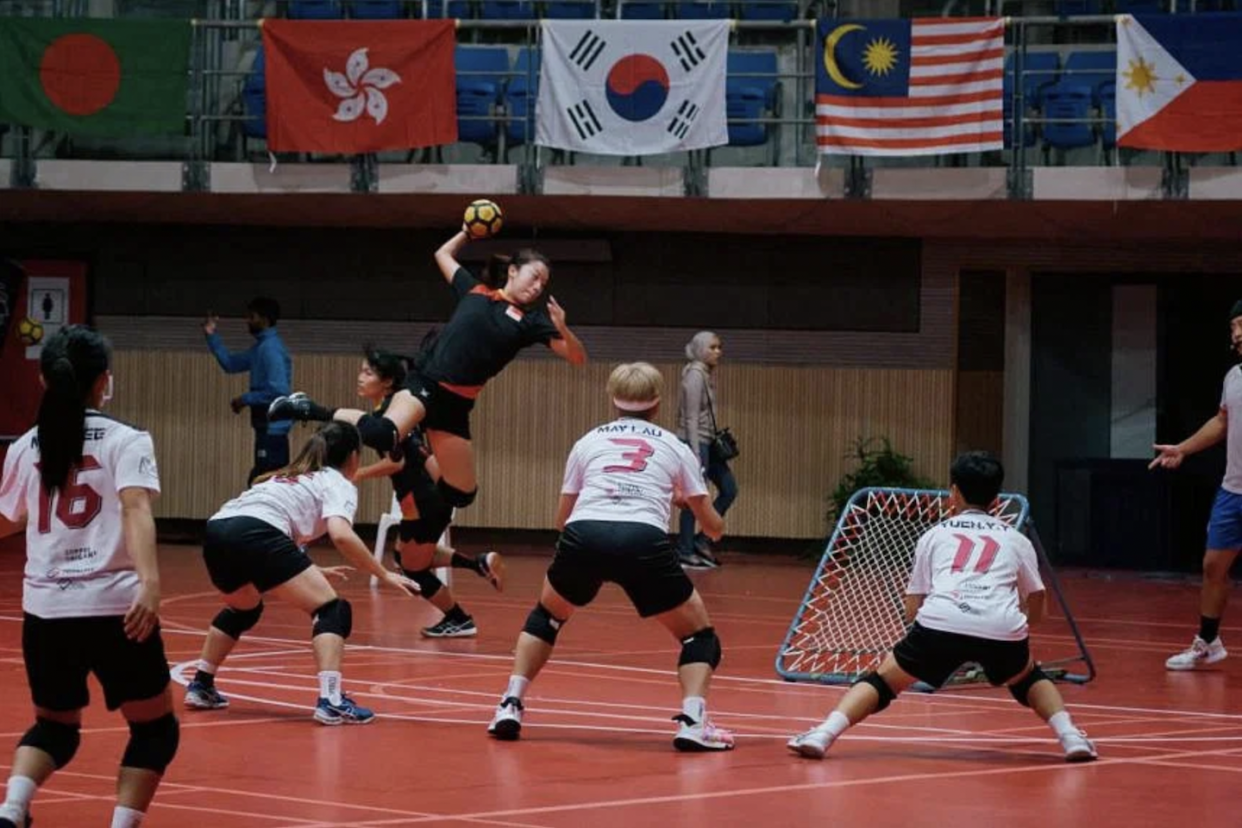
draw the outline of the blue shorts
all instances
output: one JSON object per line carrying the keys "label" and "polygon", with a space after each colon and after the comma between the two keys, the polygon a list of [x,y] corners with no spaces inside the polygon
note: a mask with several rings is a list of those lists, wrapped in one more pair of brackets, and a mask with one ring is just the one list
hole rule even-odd
{"label": "blue shorts", "polygon": [[1233,551],[1242,549],[1242,494],[1236,494],[1221,488],[1218,492],[1212,509],[1207,529],[1207,549]]}

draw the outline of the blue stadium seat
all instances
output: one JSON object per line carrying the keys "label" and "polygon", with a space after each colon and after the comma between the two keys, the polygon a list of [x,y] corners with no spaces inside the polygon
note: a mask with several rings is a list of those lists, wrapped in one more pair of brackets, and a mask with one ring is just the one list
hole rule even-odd
{"label": "blue stadium seat", "polygon": [[659,20],[666,18],[666,11],[663,3],[639,2],[624,2],[619,7],[619,15],[621,19]]}
{"label": "blue stadium seat", "polygon": [[1042,132],[1043,140],[1048,147],[1059,149],[1069,149],[1095,145],[1095,132],[1093,123],[1086,122],[1093,114],[1093,91],[1090,86],[1069,80],[1065,80],[1043,90],[1042,114],[1045,119],[1078,119],[1076,123],[1043,123]]}
{"label": "blue stadium seat", "polygon": [[399,0],[351,0],[349,10],[351,18],[362,20],[400,19],[406,17],[407,6]]}
{"label": "blue stadium seat", "polygon": [[598,9],[595,0],[567,0],[563,2],[547,2],[544,7],[544,17],[550,19],[596,19]]}
{"label": "blue stadium seat", "polygon": [[509,65],[508,51],[503,47],[458,46],[455,53],[457,111],[459,122],[459,141],[493,148],[497,143],[499,130],[493,109],[501,100]]}
{"label": "blue stadium seat", "polygon": [[254,62],[243,83],[241,96],[244,119],[241,123],[241,129],[243,136],[251,138],[267,139],[266,118],[266,89],[264,52],[261,44],[256,51]]}
{"label": "blue stadium seat", "polygon": [[1115,11],[1119,13],[1140,14],[1152,14],[1167,13],[1169,9],[1169,0],[1115,0]]}
{"label": "blue stadium seat", "polygon": [[[1059,67],[1059,55],[1055,52],[1032,52],[1027,53],[1025,57],[1022,89],[1024,110],[1023,114],[1024,118],[1032,111],[1040,110],[1040,90],[1054,83],[1057,78],[1056,73]],[[1006,57],[1003,92],[1004,141],[1007,147],[1012,146],[1013,96],[1014,53],[1011,53]],[[1033,127],[1027,126],[1023,131],[1023,146],[1030,146],[1034,143],[1035,137]]]}
{"label": "blue stadium seat", "polygon": [[692,0],[679,0],[672,3],[673,17],[681,19],[713,19],[726,18],[730,16],[729,2],[692,2]]}
{"label": "blue stadium seat", "polygon": [[514,67],[515,74],[511,76],[506,88],[505,95],[506,112],[511,117],[506,126],[507,147],[522,145],[533,138],[533,123],[528,123],[527,119],[533,111],[537,101],[539,85],[540,52],[537,48],[525,47],[518,52]]}
{"label": "blue stadium seat", "polygon": [[[762,118],[778,110],[778,74],[776,51],[731,51],[727,54],[726,100],[727,116],[730,120]],[[769,125],[764,123],[730,123],[728,127],[729,144],[733,146],[760,146],[768,141]]]}
{"label": "blue stadium seat", "polygon": [[472,7],[473,3],[469,0],[427,0],[427,19],[473,19]]}
{"label": "blue stadium seat", "polygon": [[744,0],[740,3],[739,12],[740,18],[744,20],[764,20],[790,22],[796,18],[798,13],[798,4],[794,2],[779,2],[775,0],[752,0],[748,2]]}
{"label": "blue stadium seat", "polygon": [[1095,15],[1104,13],[1102,0],[1058,0],[1056,10],[1059,16]]}
{"label": "blue stadium seat", "polygon": [[1103,149],[1110,150],[1116,146],[1116,118],[1115,83],[1109,83],[1100,87],[1098,91],[1102,116],[1104,120],[1101,132]]}
{"label": "blue stadium seat", "polygon": [[339,0],[290,0],[288,11],[288,17],[292,19],[319,20],[339,19],[343,17],[343,10]]}
{"label": "blue stadium seat", "polygon": [[528,20],[536,17],[533,3],[528,0],[483,0],[480,6],[480,19],[493,20]]}
{"label": "blue stadium seat", "polygon": [[1115,51],[1093,51],[1091,52],[1073,52],[1068,55],[1064,68],[1064,78],[1067,82],[1086,85],[1092,88],[1094,103],[1099,104],[1099,88],[1106,83],[1115,83],[1117,56]]}

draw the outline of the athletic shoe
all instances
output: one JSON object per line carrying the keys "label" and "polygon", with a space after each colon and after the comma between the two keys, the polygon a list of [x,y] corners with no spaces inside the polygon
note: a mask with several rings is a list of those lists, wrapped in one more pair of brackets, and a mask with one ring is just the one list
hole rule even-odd
{"label": "athletic shoe", "polygon": [[480,560],[480,575],[488,581],[498,592],[502,592],[506,569],[503,557],[499,552],[489,551]]}
{"label": "athletic shoe", "polygon": [[296,392],[286,396],[278,396],[269,406],[267,414],[268,421],[298,420],[307,421],[310,408],[313,402],[309,396],[303,392]]}
{"label": "athletic shoe", "polygon": [[214,685],[207,685],[197,681],[191,681],[187,687],[184,701],[185,707],[207,710],[228,708],[229,700],[221,694]]}
{"label": "athletic shoe", "polygon": [[820,728],[814,728],[793,737],[787,743],[787,748],[805,758],[822,759],[828,749],[835,740],[834,736],[827,731]]}
{"label": "athletic shoe", "polygon": [[31,828],[34,821],[32,816],[28,812],[23,816],[16,813],[12,819],[7,816],[0,816],[0,828],[17,828],[20,819],[20,824],[26,828]]}
{"label": "athletic shoe", "polygon": [[680,724],[679,729],[672,743],[677,750],[685,752],[696,752],[730,750],[734,748],[734,739],[732,733],[716,726],[707,720],[697,723],[685,714],[679,714],[672,719]]}
{"label": "athletic shoe", "polygon": [[1077,730],[1066,733],[1058,738],[1065,753],[1066,762],[1075,763],[1094,761],[1098,756],[1094,743],[1090,741],[1082,731]]}
{"label": "athletic shoe", "polygon": [[694,549],[696,554],[712,568],[720,567],[721,563],[714,553],[712,542],[704,534],[700,533],[694,537]]}
{"label": "athletic shoe", "polygon": [[688,555],[679,555],[679,563],[683,569],[692,570],[709,570],[714,568],[712,564],[695,552]]}
{"label": "athletic shoe", "polygon": [[488,734],[499,740],[511,741],[519,738],[524,707],[520,699],[513,697],[506,697],[498,706],[491,722],[488,727]]}
{"label": "athletic shoe", "polygon": [[371,722],[375,717],[374,711],[360,706],[348,697],[342,694],[340,704],[333,705],[327,698],[320,697],[314,712],[314,719],[324,725],[359,724],[365,724]]}
{"label": "athletic shoe", "polygon": [[454,621],[445,616],[441,621],[434,625],[421,630],[422,636],[428,638],[458,638],[473,637],[477,635],[477,628],[472,617],[467,617],[463,620]]}
{"label": "athletic shoe", "polygon": [[1196,635],[1190,647],[1183,651],[1170,657],[1166,662],[1166,669],[1180,671],[1191,670],[1216,663],[1226,658],[1227,653],[1219,636],[1210,643],[1205,642],[1202,638]]}

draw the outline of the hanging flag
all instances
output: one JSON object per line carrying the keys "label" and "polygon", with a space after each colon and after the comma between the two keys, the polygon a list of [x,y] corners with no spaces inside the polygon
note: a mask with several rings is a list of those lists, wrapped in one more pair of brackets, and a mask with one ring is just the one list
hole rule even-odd
{"label": "hanging flag", "polygon": [[1118,57],[1116,83],[1117,144],[1128,147],[1185,152],[1231,152],[1242,148],[1242,18],[1232,15],[1195,15],[1144,16],[1120,15],[1117,20]]}
{"label": "hanging flag", "polygon": [[816,89],[816,142],[821,153],[885,156],[931,155],[999,150],[1003,145],[1003,92],[1004,24],[1001,18],[918,18],[911,20],[858,20],[820,19],[818,27],[819,44]]}
{"label": "hanging flag", "polygon": [[725,85],[729,22],[725,20],[701,21],[591,21],[547,20],[542,21],[542,62],[536,121],[536,143],[545,146],[604,155],[643,155],[698,149],[727,144]]}
{"label": "hanging flag", "polygon": [[0,17],[0,121],[71,134],[118,136],[146,133],[182,134],[186,131],[188,63],[191,29],[189,21]]}
{"label": "hanging flag", "polygon": [[275,151],[357,153],[416,148],[453,143],[458,139],[454,64],[455,20],[416,21],[327,21],[265,20],[262,28],[266,67],[268,147]]}

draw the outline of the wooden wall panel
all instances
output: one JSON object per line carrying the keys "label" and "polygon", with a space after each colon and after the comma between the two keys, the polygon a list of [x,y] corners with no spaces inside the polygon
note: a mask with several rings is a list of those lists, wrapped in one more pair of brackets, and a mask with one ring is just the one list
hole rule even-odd
{"label": "wooden wall panel", "polygon": [[[952,449],[953,382],[951,370],[763,366],[725,364],[719,378],[720,424],[733,427],[743,452],[734,464],[741,494],[728,518],[730,534],[790,538],[821,536],[826,498],[845,468],[844,455],[855,436],[887,435],[899,450],[915,458],[919,473],[943,481]],[[544,529],[551,526],[565,456],[575,440],[591,426],[612,416],[603,388],[612,363],[596,362],[578,370],[558,361],[526,360],[513,363],[482,395],[472,421],[482,490],[476,504],[461,513],[461,526]],[[233,415],[227,401],[245,390],[245,375],[227,377],[203,351],[121,351],[116,354],[117,393],[111,412],[150,430],[158,448],[164,492],[157,504],[157,516],[202,519],[242,488],[251,460],[252,434],[245,414]],[[354,405],[352,392],[359,359],[340,355],[297,356],[297,387],[332,405]],[[388,481],[368,481],[363,484],[358,520],[372,523],[389,505]],[[672,426],[680,364],[662,363],[668,400],[658,422]],[[310,431],[306,426],[294,427],[294,452]]]}
{"label": "wooden wall panel", "polygon": [[964,371],[959,371],[957,389],[956,450],[986,450],[1002,457],[1004,445],[1004,371]]}

